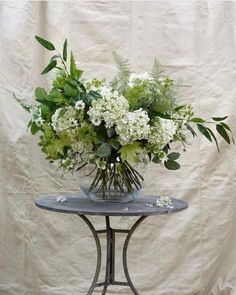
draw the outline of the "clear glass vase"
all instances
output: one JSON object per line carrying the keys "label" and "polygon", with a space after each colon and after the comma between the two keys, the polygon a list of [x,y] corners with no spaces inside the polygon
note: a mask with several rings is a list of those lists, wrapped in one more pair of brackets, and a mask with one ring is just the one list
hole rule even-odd
{"label": "clear glass vase", "polygon": [[81,190],[93,201],[98,202],[122,202],[124,203],[133,201],[139,194],[143,184],[143,175],[144,166],[139,173],[140,167],[134,167],[127,163],[107,163],[104,167],[100,168],[93,164],[87,164],[86,166],[79,170],[79,182]]}

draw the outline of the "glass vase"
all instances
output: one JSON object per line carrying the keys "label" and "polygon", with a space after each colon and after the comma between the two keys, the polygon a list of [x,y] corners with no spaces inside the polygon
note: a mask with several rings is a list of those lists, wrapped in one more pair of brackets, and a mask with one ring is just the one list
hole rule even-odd
{"label": "glass vase", "polygon": [[122,202],[124,203],[133,201],[139,194],[142,187],[144,178],[142,176],[145,169],[144,167],[132,166],[126,162],[120,163],[106,163],[99,167],[99,166],[92,164],[87,164],[86,166],[79,170],[79,181],[81,190],[93,201],[98,202]]}

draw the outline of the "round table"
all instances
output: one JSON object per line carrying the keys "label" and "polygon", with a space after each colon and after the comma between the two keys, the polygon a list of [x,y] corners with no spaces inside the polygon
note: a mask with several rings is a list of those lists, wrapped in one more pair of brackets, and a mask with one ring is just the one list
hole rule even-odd
{"label": "round table", "polygon": [[[91,286],[86,294],[88,295],[92,294],[96,287],[103,287],[102,295],[105,295],[109,285],[118,285],[129,286],[135,295],[139,295],[139,294],[131,280],[128,269],[127,262],[127,250],[130,239],[135,230],[138,226],[147,216],[165,214],[175,213],[187,208],[189,206],[185,201],[171,198],[172,202],[171,206],[157,207],[155,204],[158,197],[156,196],[150,196],[140,197],[129,203],[124,203],[94,202],[85,196],[83,195],[62,195],[66,197],[66,201],[62,202],[58,201],[58,196],[52,196],[37,200],[35,204],[40,208],[43,209],[62,213],[75,214],[84,220],[90,229],[94,237],[97,249],[97,260],[96,271]],[[116,233],[122,233],[127,234],[123,249],[123,264],[124,272],[127,282],[120,282],[115,279],[115,239]],[[139,218],[129,230],[124,229],[112,228],[110,224],[110,216],[139,216]],[[102,255],[99,234],[103,234],[106,233],[107,241],[107,246],[106,269],[105,279],[102,283],[98,281],[101,267],[101,259]],[[88,218],[87,215],[105,216],[106,228],[103,230],[96,230],[94,226]]]}

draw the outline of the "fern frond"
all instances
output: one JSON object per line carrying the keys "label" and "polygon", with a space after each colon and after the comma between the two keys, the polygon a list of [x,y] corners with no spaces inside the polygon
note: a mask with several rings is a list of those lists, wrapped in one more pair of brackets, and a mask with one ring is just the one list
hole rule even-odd
{"label": "fern frond", "polygon": [[151,71],[150,74],[154,81],[156,81],[161,77],[165,70],[165,67],[161,65],[161,63],[156,59],[158,58],[155,58],[153,66]]}
{"label": "fern frond", "polygon": [[118,70],[117,74],[114,78],[111,83],[112,88],[116,90],[120,93],[123,94],[125,91],[127,87],[129,77],[131,72],[130,69],[129,61],[121,56],[115,52],[113,52],[113,58]]}

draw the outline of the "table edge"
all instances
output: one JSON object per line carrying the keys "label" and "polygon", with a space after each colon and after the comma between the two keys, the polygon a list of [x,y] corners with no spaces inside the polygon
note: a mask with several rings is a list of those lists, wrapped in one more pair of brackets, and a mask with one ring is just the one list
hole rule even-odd
{"label": "table edge", "polygon": [[135,216],[145,216],[164,215],[173,214],[178,213],[188,208],[189,207],[187,202],[179,199],[177,199],[185,203],[186,207],[178,209],[177,208],[174,212],[170,209],[169,211],[157,212],[144,213],[140,212],[134,213],[136,212],[131,213],[127,212],[119,212],[109,213],[103,212],[101,211],[96,213],[94,212],[79,211],[73,212],[75,211],[62,210],[64,209],[49,208],[45,206],[38,204],[36,200],[35,203],[35,204],[38,208],[52,212],[59,213],[70,214],[79,215],[98,216],[124,216],[128,217]]}

